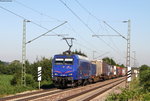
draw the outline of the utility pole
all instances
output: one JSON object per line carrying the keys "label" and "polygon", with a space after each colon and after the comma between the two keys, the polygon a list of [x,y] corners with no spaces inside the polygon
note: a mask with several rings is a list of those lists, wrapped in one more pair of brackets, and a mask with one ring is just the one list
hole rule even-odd
{"label": "utility pole", "polygon": [[92,35],[93,37],[106,36],[112,36],[110,37],[115,36],[119,36],[126,40],[127,42],[127,50],[126,63],[126,67],[130,67],[130,40],[131,26],[131,21],[129,20],[127,21],[123,21],[123,23],[128,23],[128,29],[127,38],[125,37],[112,27],[107,23],[104,21],[105,24],[118,34],[119,35]]}
{"label": "utility pole", "polygon": [[126,63],[126,67],[130,67],[130,37],[131,27],[130,23],[131,24],[130,20],[126,21],[122,21],[125,23],[129,22],[128,23],[128,29],[127,42],[127,52]]}
{"label": "utility pole", "polygon": [[133,51],[134,55],[134,58],[133,61],[134,59],[134,63],[133,67],[136,67],[136,51]]}
{"label": "utility pole", "polygon": [[[24,19],[23,22],[23,33],[22,46],[22,71],[21,84],[24,86],[26,86],[26,67],[25,63],[26,59],[26,46],[27,44],[32,42],[37,39],[43,36],[48,35],[46,34],[52,31],[65,24],[66,23],[68,22],[66,21],[63,23],[55,27],[50,30],[48,30],[48,31],[44,33],[39,36],[38,36],[35,38],[27,42],[26,41],[26,22],[31,22],[31,21]],[[58,34],[55,35],[57,36],[61,36],[62,38],[62,35]]]}
{"label": "utility pole", "polygon": [[21,82],[23,86],[26,86],[26,67],[25,63],[26,59],[26,22],[31,22],[28,20],[24,19],[23,22],[23,34],[22,47],[22,77]]}

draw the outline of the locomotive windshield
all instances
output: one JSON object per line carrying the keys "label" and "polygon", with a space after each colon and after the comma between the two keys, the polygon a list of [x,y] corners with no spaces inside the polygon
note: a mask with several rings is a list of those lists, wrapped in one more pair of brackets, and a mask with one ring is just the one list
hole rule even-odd
{"label": "locomotive windshield", "polygon": [[55,61],[55,65],[73,65],[73,58],[56,58]]}
{"label": "locomotive windshield", "polygon": [[65,58],[65,65],[73,65],[73,59],[71,58]]}
{"label": "locomotive windshield", "polygon": [[58,65],[63,65],[64,61],[63,63],[64,59],[62,58],[56,58],[55,60],[55,64]]}

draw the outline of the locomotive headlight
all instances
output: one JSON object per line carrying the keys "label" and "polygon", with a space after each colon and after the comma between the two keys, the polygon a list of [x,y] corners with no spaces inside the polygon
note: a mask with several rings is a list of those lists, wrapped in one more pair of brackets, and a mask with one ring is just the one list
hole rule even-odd
{"label": "locomotive headlight", "polygon": [[59,75],[56,73],[54,73],[54,75]]}
{"label": "locomotive headlight", "polygon": [[73,75],[71,72],[69,75]]}

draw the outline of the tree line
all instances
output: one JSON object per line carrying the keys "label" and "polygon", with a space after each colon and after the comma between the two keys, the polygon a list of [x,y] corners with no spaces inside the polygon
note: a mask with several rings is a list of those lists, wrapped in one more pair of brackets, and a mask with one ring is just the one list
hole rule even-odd
{"label": "tree line", "polygon": [[[50,59],[48,59],[44,57],[40,60],[35,61],[37,62],[31,63],[28,61],[25,62],[26,72],[27,76],[26,74],[26,84],[30,86],[35,86],[35,84],[37,81],[37,69],[38,67],[42,67],[42,81],[47,82],[51,82],[51,71],[52,65],[52,61],[51,57]],[[11,82],[12,85],[21,85],[21,79],[22,67],[22,63],[20,61],[16,60],[14,60],[14,61],[8,64],[7,62],[7,64],[4,62],[0,61],[0,74],[13,75],[14,77]]]}
{"label": "tree line", "polygon": [[[52,68],[52,58],[47,59],[47,58],[44,57],[39,60],[38,58],[37,61],[33,63],[28,62],[30,61],[25,61],[26,73],[27,74],[26,77],[26,84],[30,86],[34,86],[37,81],[37,69],[38,67],[42,67],[42,82],[48,82],[46,83],[52,82],[51,70]],[[14,60],[14,61],[10,63],[5,63],[7,62],[0,61],[0,74],[12,75],[14,76],[11,82],[12,85],[21,85],[21,80],[22,74],[21,76],[22,70],[22,63],[20,61],[16,60]],[[107,57],[102,59],[107,63],[111,65],[119,65],[112,59]],[[88,57],[87,56],[87,55],[79,50],[80,51],[76,50],[72,52],[72,54],[76,54],[80,55]]]}

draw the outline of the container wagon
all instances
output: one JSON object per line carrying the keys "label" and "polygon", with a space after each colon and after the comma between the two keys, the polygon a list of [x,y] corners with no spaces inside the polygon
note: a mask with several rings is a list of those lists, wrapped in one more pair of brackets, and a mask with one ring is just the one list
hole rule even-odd
{"label": "container wagon", "polygon": [[116,66],[117,76],[117,77],[121,77],[122,75],[122,67]]}
{"label": "container wagon", "polygon": [[110,79],[111,74],[112,70],[112,66],[111,66],[103,61],[104,60],[95,60],[91,62],[96,65],[96,76],[95,74],[94,82],[96,82],[100,80],[103,80]]}

